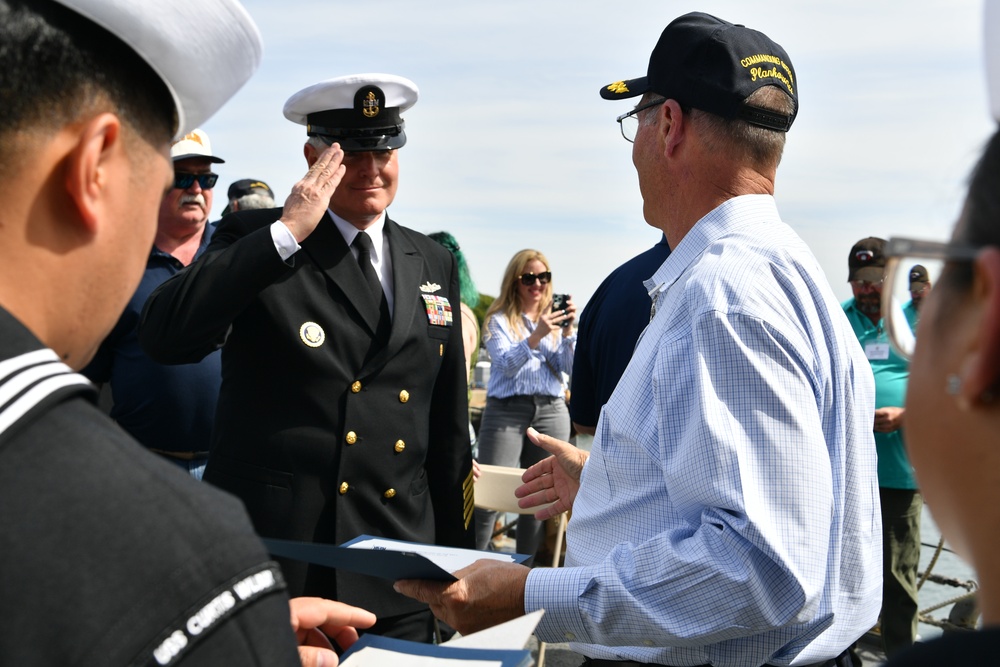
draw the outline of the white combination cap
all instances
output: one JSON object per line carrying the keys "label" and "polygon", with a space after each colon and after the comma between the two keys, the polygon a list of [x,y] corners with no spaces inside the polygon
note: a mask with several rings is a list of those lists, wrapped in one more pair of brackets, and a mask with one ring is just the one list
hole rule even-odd
{"label": "white combination cap", "polygon": [[177,138],[182,137],[207,120],[246,83],[259,65],[262,57],[262,44],[259,30],[249,14],[237,0],[171,0],[167,2],[149,2],[145,0],[55,0],[114,34],[137,53],[162,79],[174,99],[178,119]]}
{"label": "white combination cap", "polygon": [[368,151],[389,150],[401,147],[406,141],[401,113],[415,104],[419,94],[416,85],[407,78],[389,74],[370,73],[344,76],[326,80],[310,86],[292,95],[285,104],[283,111],[286,118],[298,124],[306,125],[309,136],[317,136],[330,143],[339,142],[345,151]]}
{"label": "white combination cap", "polygon": [[225,163],[223,159],[213,155],[210,141],[208,136],[202,129],[194,129],[189,133],[173,143],[170,152],[172,161],[175,162],[190,158],[204,158],[213,163]]}

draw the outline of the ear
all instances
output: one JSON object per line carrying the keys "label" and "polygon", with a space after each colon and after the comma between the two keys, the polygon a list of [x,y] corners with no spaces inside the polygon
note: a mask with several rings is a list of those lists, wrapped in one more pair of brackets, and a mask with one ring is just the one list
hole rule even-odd
{"label": "ear", "polygon": [[678,102],[673,99],[669,99],[657,108],[657,112],[661,117],[658,126],[658,138],[666,157],[670,157],[675,154],[680,144],[684,139],[686,128],[686,118]]}
{"label": "ear", "polygon": [[114,161],[122,159],[124,151],[121,122],[115,114],[101,113],[85,121],[79,131],[77,142],[66,158],[66,184],[67,190],[78,211],[80,221],[89,232],[94,233],[103,219],[109,185],[119,175],[112,170]]}
{"label": "ear", "polygon": [[975,405],[991,395],[995,396],[1000,388],[1000,248],[990,247],[982,250],[975,261],[972,292],[970,296],[975,312],[973,343],[961,367],[963,397],[970,405]]}
{"label": "ear", "polygon": [[309,167],[311,168],[318,159],[319,155],[314,147],[309,143],[305,143],[303,147],[303,153]]}

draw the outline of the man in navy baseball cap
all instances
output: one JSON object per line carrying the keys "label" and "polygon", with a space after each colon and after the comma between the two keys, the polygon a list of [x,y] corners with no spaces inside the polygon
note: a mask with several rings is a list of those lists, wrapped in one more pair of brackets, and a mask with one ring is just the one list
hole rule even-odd
{"label": "man in navy baseball cap", "polygon": [[[646,76],[614,82],[601,89],[601,97],[611,100],[623,99],[651,93],[675,100],[683,106],[709,112],[728,119],[740,118],[754,125],[778,131],[788,131],[798,111],[797,84],[790,58],[782,47],[761,32],[698,11],[676,18],[664,30],[650,57]],[[793,102],[793,111],[786,114],[747,103],[746,98],[763,86],[775,86],[790,97]]]}

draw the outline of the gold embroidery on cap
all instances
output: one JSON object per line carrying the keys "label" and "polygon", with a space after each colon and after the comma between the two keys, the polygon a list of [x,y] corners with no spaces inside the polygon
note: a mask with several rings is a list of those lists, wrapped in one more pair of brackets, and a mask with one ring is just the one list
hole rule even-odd
{"label": "gold embroidery on cap", "polygon": [[373,91],[369,91],[362,102],[362,112],[365,117],[369,118],[373,118],[380,113],[380,109],[378,105],[378,101]]}
{"label": "gold embroidery on cap", "polygon": [[204,145],[201,136],[195,132],[191,132],[183,137],[180,141],[174,143],[178,143],[181,141],[192,141],[201,145]]}
{"label": "gold embroidery on cap", "polygon": [[625,81],[618,81],[607,86],[607,89],[612,92],[618,94],[626,93],[630,92],[625,83]]}
{"label": "gold embroidery on cap", "polygon": [[310,347],[316,348],[322,345],[325,340],[325,332],[317,323],[311,322],[306,322],[301,325],[299,332],[300,337],[303,343]]}

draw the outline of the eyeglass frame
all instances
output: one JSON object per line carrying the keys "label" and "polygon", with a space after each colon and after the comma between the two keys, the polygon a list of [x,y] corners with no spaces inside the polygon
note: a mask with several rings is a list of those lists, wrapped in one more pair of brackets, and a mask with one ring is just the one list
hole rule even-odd
{"label": "eyeglass frame", "polygon": [[[881,291],[881,306],[885,327],[891,344],[898,355],[909,361],[912,357],[912,353],[908,351],[902,343],[903,336],[913,336],[904,315],[901,323],[898,317],[903,315],[902,309],[892,307],[894,297],[892,287],[902,264],[901,260],[910,257],[943,261],[973,261],[982,249],[965,244],[957,244],[953,242],[938,242],[896,237],[887,240],[884,250],[886,264],[883,284],[888,284],[891,289]],[[909,274],[909,266],[901,270]]]}
{"label": "eyeglass frame", "polygon": [[[539,274],[528,272],[520,275],[519,280],[521,284],[528,287],[532,286],[537,282],[544,286],[550,283],[552,278],[551,271],[546,271]],[[526,280],[530,278],[530,281]]]}
{"label": "eyeglass frame", "polygon": [[[634,143],[635,136],[637,132],[639,121],[637,114],[642,111],[662,104],[666,102],[668,98],[663,98],[658,100],[646,103],[635,108],[628,112],[618,116],[615,120],[619,125],[622,136],[630,143]],[[634,118],[636,123],[636,131],[630,139],[626,133],[624,120],[628,118]]]}
{"label": "eyeglass frame", "polygon": [[[212,172],[198,174],[186,172],[175,171],[173,187],[176,189],[185,190],[189,188],[197,181],[202,190],[210,190],[214,188],[218,180],[219,176]],[[182,182],[181,178],[185,179]]]}

